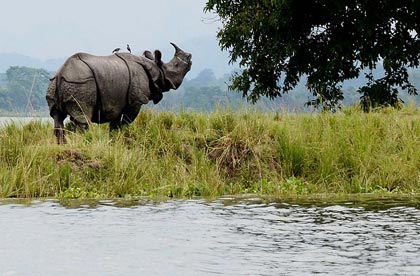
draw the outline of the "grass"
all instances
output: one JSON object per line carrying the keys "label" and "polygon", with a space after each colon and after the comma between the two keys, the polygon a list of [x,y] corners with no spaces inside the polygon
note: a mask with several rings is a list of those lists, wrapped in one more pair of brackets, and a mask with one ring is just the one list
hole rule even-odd
{"label": "grass", "polygon": [[418,194],[420,190],[420,111],[413,107],[407,107],[400,111],[387,109],[374,113],[365,114],[354,108],[345,110],[339,114],[295,114],[287,113],[267,114],[251,111],[236,113],[229,111],[216,111],[211,114],[142,111],[132,125],[110,136],[106,125],[92,125],[87,133],[68,132],[67,137],[68,143],[63,146],[56,145],[51,125],[35,121],[21,127],[11,122],[0,130],[0,198],[15,197],[102,198],[165,197],[187,198],[196,197],[213,197],[248,193],[273,196],[293,196],[323,194],[389,193],[408,194]]}

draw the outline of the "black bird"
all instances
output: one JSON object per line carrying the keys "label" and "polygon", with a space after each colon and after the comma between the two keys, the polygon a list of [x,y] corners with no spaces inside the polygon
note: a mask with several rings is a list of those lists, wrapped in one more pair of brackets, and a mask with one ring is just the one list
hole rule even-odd
{"label": "black bird", "polygon": [[114,53],[118,53],[121,49],[120,48],[116,48],[111,52]]}
{"label": "black bird", "polygon": [[131,54],[131,49],[128,43],[127,45],[127,49]]}

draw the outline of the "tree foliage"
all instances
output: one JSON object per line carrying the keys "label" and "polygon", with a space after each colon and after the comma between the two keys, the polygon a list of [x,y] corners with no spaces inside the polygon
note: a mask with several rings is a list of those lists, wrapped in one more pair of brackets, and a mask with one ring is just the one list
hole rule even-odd
{"label": "tree foliage", "polygon": [[39,69],[16,66],[11,66],[6,72],[6,76],[5,87],[0,88],[0,109],[7,110],[11,110],[20,112],[24,111],[28,112],[46,110],[45,94],[48,84],[49,78],[51,74],[47,71],[43,69]]}
{"label": "tree foliage", "polygon": [[[231,62],[238,62],[243,70],[232,77],[231,89],[241,92],[249,100],[255,103],[262,95],[273,99],[293,89],[298,83],[302,76],[307,76],[307,86],[316,98],[311,104],[332,108],[343,98],[342,82],[365,74],[369,82],[358,90],[362,95],[362,102],[366,109],[379,105],[395,105],[399,103],[397,87],[405,89],[412,94],[416,94],[416,89],[409,81],[407,67],[418,67],[420,56],[420,0],[357,0],[353,1],[335,0],[317,0],[313,1],[293,0],[208,0],[204,11],[217,13],[223,25],[218,34],[221,49],[229,51]],[[371,73],[381,62],[385,71],[384,76],[377,77]]]}

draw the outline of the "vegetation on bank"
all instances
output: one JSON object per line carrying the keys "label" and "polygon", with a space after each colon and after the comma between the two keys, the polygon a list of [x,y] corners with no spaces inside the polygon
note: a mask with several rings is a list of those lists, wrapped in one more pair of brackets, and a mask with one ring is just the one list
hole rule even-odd
{"label": "vegetation on bank", "polygon": [[225,195],[254,193],[263,195],[284,196],[327,193],[420,193],[420,129],[419,110],[411,106],[400,111],[389,109],[367,114],[355,109],[348,109],[338,114],[322,114],[263,113],[255,111],[234,112],[228,111],[216,111],[210,114],[142,111],[134,123],[120,132],[115,132],[110,136],[106,125],[92,125],[90,130],[85,133],[72,132],[67,135],[68,143],[63,146],[56,145],[52,130],[52,125],[35,121],[22,127],[11,122],[0,130],[0,197],[127,198],[141,196],[186,198],[195,196],[214,197]]}

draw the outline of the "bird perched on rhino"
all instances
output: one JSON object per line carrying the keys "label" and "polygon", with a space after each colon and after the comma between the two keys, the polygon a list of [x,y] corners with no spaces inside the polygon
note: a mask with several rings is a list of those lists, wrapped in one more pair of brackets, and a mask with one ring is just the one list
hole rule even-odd
{"label": "bird perched on rhino", "polygon": [[114,53],[118,53],[121,49],[120,48],[116,48],[111,52]]}
{"label": "bird perched on rhino", "polygon": [[131,53],[131,49],[128,43],[127,45],[127,49],[129,53]]}

